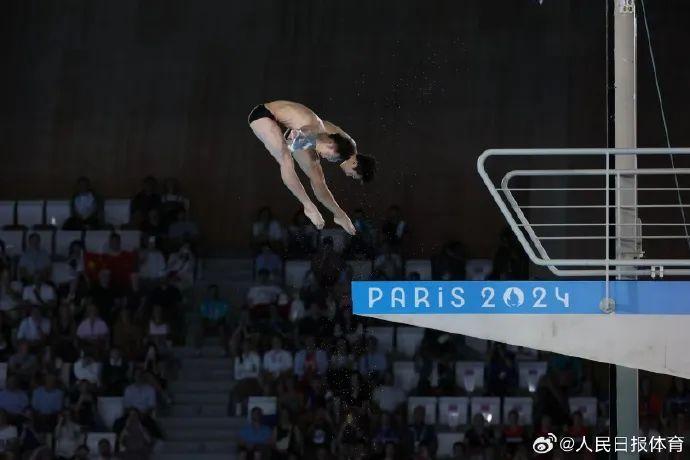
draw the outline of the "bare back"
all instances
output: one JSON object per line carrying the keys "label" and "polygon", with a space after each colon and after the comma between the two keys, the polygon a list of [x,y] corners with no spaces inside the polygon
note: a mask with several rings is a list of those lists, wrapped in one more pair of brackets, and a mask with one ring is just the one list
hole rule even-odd
{"label": "bare back", "polygon": [[279,100],[271,102],[265,104],[266,108],[273,114],[279,123],[290,129],[299,129],[305,126],[317,126],[323,129],[323,122],[312,110],[305,106],[295,102]]}

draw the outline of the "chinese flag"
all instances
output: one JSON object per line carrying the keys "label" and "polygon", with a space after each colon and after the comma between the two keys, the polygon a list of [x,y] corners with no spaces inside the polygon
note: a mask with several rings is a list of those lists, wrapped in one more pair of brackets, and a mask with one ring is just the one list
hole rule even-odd
{"label": "chinese flag", "polygon": [[85,252],[84,257],[84,261],[85,273],[88,279],[94,281],[98,280],[98,273],[104,268],[103,259],[103,255],[101,254],[89,252]]}

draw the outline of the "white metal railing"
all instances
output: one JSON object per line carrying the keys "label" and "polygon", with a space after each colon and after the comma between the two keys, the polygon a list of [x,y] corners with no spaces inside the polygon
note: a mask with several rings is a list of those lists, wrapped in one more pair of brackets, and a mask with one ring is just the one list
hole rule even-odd
{"label": "white metal railing", "polygon": [[[591,276],[646,275],[654,277],[668,275],[690,275],[690,241],[684,210],[690,207],[690,193],[683,200],[683,192],[690,192],[690,167],[664,167],[670,155],[677,155],[682,164],[690,166],[690,149],[659,149],[509,149],[487,150],[478,158],[478,172],[508,223],[533,263],[547,268],[556,276]],[[616,208],[614,194],[635,191],[637,198],[633,205],[621,207],[620,211],[633,213],[637,223],[616,223],[611,214]],[[609,169],[610,157],[618,155],[637,155],[638,164],[645,162],[651,167],[630,169]],[[616,238],[634,241],[635,253],[616,258],[609,253]],[[617,187],[622,176],[635,178],[638,186],[634,188]],[[510,163],[524,165],[535,161],[539,163],[537,169],[510,169]],[[487,170],[487,161],[496,157],[504,159],[491,163],[492,175]],[[686,179],[685,187],[679,186],[679,179]],[[556,161],[558,168],[550,164]]]}

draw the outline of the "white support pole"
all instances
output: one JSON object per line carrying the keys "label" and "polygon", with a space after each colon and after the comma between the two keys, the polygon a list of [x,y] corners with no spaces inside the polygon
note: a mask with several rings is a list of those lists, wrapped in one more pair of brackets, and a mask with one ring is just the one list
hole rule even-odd
{"label": "white support pole", "polygon": [[[635,0],[614,0],[614,67],[615,89],[615,147],[620,148],[637,148],[636,133],[637,129],[636,102],[636,21]],[[616,370],[616,436],[630,438],[638,435],[639,418],[638,409],[638,370],[617,365]],[[620,174],[616,176],[615,211],[616,224],[635,224],[637,220],[637,180],[635,175]],[[630,259],[637,258],[638,244],[637,225],[616,225],[616,254],[618,259]],[[636,156],[621,156],[615,155],[615,170],[633,169],[637,167]],[[640,454],[632,453],[618,452],[618,459],[638,459]],[[619,276],[618,279],[631,279],[635,276]]]}

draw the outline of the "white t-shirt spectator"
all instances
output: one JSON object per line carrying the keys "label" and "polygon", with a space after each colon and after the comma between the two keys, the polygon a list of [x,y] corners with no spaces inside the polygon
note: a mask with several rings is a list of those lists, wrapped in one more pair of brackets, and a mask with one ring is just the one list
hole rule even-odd
{"label": "white t-shirt spectator", "polygon": [[265,352],[263,359],[263,369],[268,372],[276,376],[284,372],[292,369],[293,365],[293,361],[291,353],[285,350],[272,350]]}
{"label": "white t-shirt spectator", "polygon": [[152,279],[154,280],[162,278],[166,272],[166,263],[163,254],[157,250],[148,249],[143,251],[142,252],[141,262],[139,268],[139,276],[143,279]]}
{"label": "white t-shirt spectator", "polygon": [[259,355],[255,352],[244,353],[242,357],[236,357],[234,363],[234,376],[236,380],[240,380],[252,378],[258,378],[261,367]]}
{"label": "white t-shirt spectator", "polygon": [[22,320],[18,329],[17,336],[18,340],[36,341],[44,339],[50,334],[51,328],[51,322],[46,318],[41,318],[37,322],[33,317],[29,316]]}
{"label": "white t-shirt spectator", "polygon": [[33,285],[25,286],[22,292],[22,300],[26,303],[33,305],[38,305],[50,303],[56,300],[56,293],[54,287],[46,283],[42,283],[40,287]]}
{"label": "white t-shirt spectator", "polygon": [[86,380],[93,384],[100,385],[100,377],[102,365],[98,362],[91,359],[89,360],[81,358],[74,363],[73,369],[74,375],[77,380]]}
{"label": "white t-shirt spectator", "polygon": [[77,329],[77,336],[82,339],[87,340],[93,340],[105,338],[109,335],[109,329],[106,323],[102,319],[98,318],[92,320],[89,318],[85,318],[80,324]]}
{"label": "white t-shirt spectator", "polygon": [[85,192],[87,193],[80,194],[74,197],[74,208],[76,212],[80,217],[85,219],[90,217],[97,209],[97,205],[95,195],[91,192]]}
{"label": "white t-shirt spectator", "polygon": [[278,298],[283,292],[282,288],[276,285],[257,285],[250,288],[247,294],[247,301],[250,307],[261,305],[269,305],[277,302]]}
{"label": "white t-shirt spectator", "polygon": [[19,268],[24,270],[33,277],[38,273],[49,269],[51,265],[50,255],[45,250],[41,249],[35,250],[29,247],[22,255],[19,262]]}

